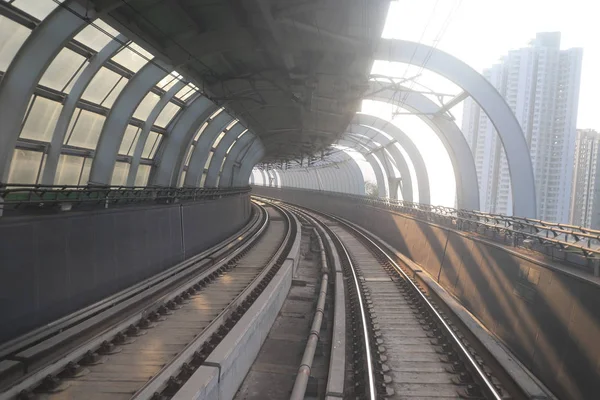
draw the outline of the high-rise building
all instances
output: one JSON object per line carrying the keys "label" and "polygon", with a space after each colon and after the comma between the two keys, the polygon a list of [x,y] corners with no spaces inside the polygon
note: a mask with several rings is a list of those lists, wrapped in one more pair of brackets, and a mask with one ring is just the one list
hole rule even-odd
{"label": "high-rise building", "polygon": [[573,187],[571,199],[571,208],[570,223],[574,225],[587,227],[595,229],[600,229],[600,133],[589,129],[587,130],[578,130],[575,148],[575,160],[573,180]]}
{"label": "high-rise building", "polygon": [[[510,51],[500,62],[482,72],[505,99],[519,121],[529,147],[534,170],[536,185],[538,219],[568,223],[573,171],[573,163],[582,54],[582,48],[560,50],[560,32],[538,33],[528,47]],[[512,197],[509,172],[504,151],[499,138],[491,122],[486,115],[472,99],[465,100],[462,129],[474,155],[480,189],[480,202],[482,211],[512,215]]]}

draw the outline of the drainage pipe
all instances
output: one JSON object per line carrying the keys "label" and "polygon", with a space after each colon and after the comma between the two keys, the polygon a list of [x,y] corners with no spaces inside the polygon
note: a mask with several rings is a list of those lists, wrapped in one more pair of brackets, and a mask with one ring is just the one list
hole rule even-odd
{"label": "drainage pipe", "polygon": [[306,390],[316,349],[318,343],[321,326],[324,315],[324,309],[327,292],[328,282],[327,264],[325,251],[321,236],[317,234],[321,259],[322,271],[322,275],[321,286],[311,330],[307,343],[290,398],[290,400],[303,400]]}

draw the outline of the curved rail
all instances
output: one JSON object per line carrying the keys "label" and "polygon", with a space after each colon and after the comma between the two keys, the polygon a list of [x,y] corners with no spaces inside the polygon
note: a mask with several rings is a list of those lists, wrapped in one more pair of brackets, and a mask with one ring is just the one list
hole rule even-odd
{"label": "curved rail", "polygon": [[[288,205],[292,208],[302,213],[312,213],[334,221],[360,240],[366,243],[381,255],[410,286],[412,290],[427,308],[429,313],[435,317],[437,324],[443,328],[447,336],[452,342],[466,363],[467,369],[472,372],[476,381],[480,382],[480,386],[487,399],[503,400],[502,393],[498,388],[450,325],[446,319],[418,285],[388,253],[371,238],[342,219],[332,215],[305,208]],[[367,363],[369,394],[370,399],[376,399],[375,374],[373,366],[373,357],[370,350],[367,312],[362,296],[362,292],[356,268],[346,247],[341,238],[334,232],[321,220],[317,219],[318,223],[337,241],[338,245],[343,251],[343,256],[351,269],[353,284],[359,294],[357,298],[359,304],[363,331]]]}
{"label": "curved rail", "polygon": [[484,392],[491,398],[498,400],[502,400],[502,395],[474,357],[453,330],[445,319],[439,312],[434,305],[417,285],[403,269],[394,261],[392,257],[370,238],[338,218],[330,215],[327,216],[342,224],[348,229],[352,231],[354,235],[359,236],[362,240],[366,241],[380,252],[394,268],[411,286],[414,291],[427,306],[429,310],[436,318],[438,323],[443,326],[448,336],[450,336],[453,342],[460,350],[462,356],[468,360],[470,368],[476,372],[477,377],[484,385]]}
{"label": "curved rail", "polygon": [[[6,391],[0,394],[0,399],[10,399],[27,389],[41,384],[54,388],[59,384],[57,377],[59,373],[63,375],[76,374],[79,369],[78,361],[86,359],[86,363],[93,362],[96,352],[111,352],[112,343],[122,342],[129,335],[134,335],[141,330],[148,329],[157,319],[175,309],[193,294],[223,273],[234,267],[233,262],[243,256],[265,231],[269,223],[268,212],[261,206],[261,218],[252,224],[253,229],[251,234],[237,235],[219,247],[201,262],[195,260],[199,267],[180,270],[167,277],[153,281],[151,285],[137,284],[136,291],[142,285],[141,292],[122,301],[130,308],[112,304],[104,323],[91,339],[87,339],[78,347],[70,347],[52,362],[11,385]],[[241,294],[235,298],[225,310],[227,326],[217,323],[212,324],[215,329],[207,329],[203,332],[211,331],[210,340],[215,340],[214,334],[220,337],[229,329],[252,303],[265,286],[265,279],[272,277],[272,265],[280,261],[282,252],[289,247],[292,227],[290,220],[286,218],[287,234],[268,264],[263,268],[261,273],[252,280]],[[15,358],[26,352],[35,353],[36,348],[45,347],[52,350],[53,344],[60,343],[55,336],[26,348],[21,347]],[[94,320],[101,319],[105,315],[101,313],[95,316]],[[84,321],[72,328],[79,328],[88,322]],[[55,353],[61,351],[61,345],[53,349]],[[135,308],[132,315],[131,307]],[[236,309],[231,309],[232,303]]]}

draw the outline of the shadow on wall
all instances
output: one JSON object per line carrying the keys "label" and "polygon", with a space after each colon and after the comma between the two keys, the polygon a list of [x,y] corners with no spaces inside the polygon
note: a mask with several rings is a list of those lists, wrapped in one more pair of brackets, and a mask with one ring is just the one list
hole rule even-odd
{"label": "shadow on wall", "polygon": [[560,398],[582,400],[597,398],[600,391],[600,340],[600,306],[600,285],[535,262],[497,244],[470,237],[465,234],[386,210],[354,203],[352,199],[298,190],[279,190],[272,188],[254,188],[255,194],[262,194],[337,215],[360,225],[382,238],[420,265],[449,292],[453,295],[506,344],[520,360]]}
{"label": "shadow on wall", "polygon": [[242,228],[249,220],[251,212],[249,194],[213,200],[168,205],[122,208],[46,216],[35,216],[0,219],[0,312],[2,319],[0,343],[82,308],[154,275],[218,243]]}

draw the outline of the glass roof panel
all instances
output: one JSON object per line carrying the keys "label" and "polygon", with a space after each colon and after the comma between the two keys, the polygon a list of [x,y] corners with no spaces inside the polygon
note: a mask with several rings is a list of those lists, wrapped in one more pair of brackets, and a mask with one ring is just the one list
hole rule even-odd
{"label": "glass roof panel", "polygon": [[134,183],[134,186],[147,186],[148,181],[151,169],[150,165],[143,164],[139,164],[136,176]]}
{"label": "glass roof panel", "polygon": [[86,158],[84,164],[79,184],[82,185],[87,185],[89,180],[89,177],[93,160],[92,158]]}
{"label": "glass roof panel", "polygon": [[169,102],[165,106],[155,121],[155,125],[162,127],[166,127],[172,119],[177,113],[181,108],[173,103]]}
{"label": "glass roof panel", "polygon": [[110,108],[113,104],[121,92],[128,82],[129,80],[123,77],[123,78],[119,80],[115,87],[112,90],[105,100],[100,104],[103,106],[108,107]]}
{"label": "glass roof panel", "polygon": [[236,124],[237,124],[238,121],[239,120],[235,119],[227,125],[225,129],[228,130],[229,130]]}
{"label": "glass roof panel", "polygon": [[12,4],[13,6],[40,20],[42,20],[64,0],[15,0]]}
{"label": "glass roof panel", "polygon": [[121,186],[125,185],[127,177],[129,170],[130,164],[125,162],[116,162],[113,171],[111,182],[111,186]]}
{"label": "glass roof panel", "polygon": [[31,32],[29,29],[3,16],[0,16],[0,36],[2,39],[0,42],[0,71],[6,71],[10,63],[19,49]]}
{"label": "glass roof panel", "polygon": [[98,114],[82,109],[80,113],[75,113],[72,119],[76,119],[73,129],[69,133],[67,144],[73,146],[91,149],[95,149],[98,141],[105,118],[103,115]]}
{"label": "glass roof panel", "polygon": [[136,145],[139,135],[140,128],[132,125],[128,125],[125,131],[120,148],[118,153],[124,155],[132,155]]}
{"label": "glass roof panel", "polygon": [[215,152],[211,151],[210,152],[207,159],[204,167],[205,169],[209,168],[211,162]]}
{"label": "glass roof panel", "polygon": [[39,83],[43,85],[59,91],[62,91],[86,60],[84,57],[66,48],[63,48],[46,70]]}
{"label": "glass roof panel", "polygon": [[227,132],[225,131],[224,131],[219,134],[219,135],[215,140],[212,147],[216,148],[219,144],[220,142]]}
{"label": "glass roof panel", "polygon": [[118,74],[104,67],[102,67],[93,78],[84,92],[82,98],[97,104],[100,104],[112,89],[122,77]]}
{"label": "glass roof panel", "polygon": [[211,115],[210,115],[209,119],[213,119],[221,113],[224,109],[225,108],[221,108],[217,110]]}
{"label": "glass roof panel", "polygon": [[166,91],[167,91],[174,85],[182,79],[182,76],[178,73],[176,71],[172,71],[172,72],[161,80],[157,85],[160,88]]}
{"label": "glass roof panel", "polygon": [[85,159],[84,157],[65,155],[64,154],[60,156],[57,168],[55,180],[55,185],[78,185],[82,170]]}
{"label": "glass roof panel", "polygon": [[160,99],[160,97],[152,92],[148,92],[144,98],[140,103],[134,113],[133,116],[138,119],[145,120],[148,116],[154,107]]}
{"label": "glass roof panel", "polygon": [[190,97],[196,92],[194,85],[190,84],[189,84],[185,86],[174,96],[176,97],[183,101],[185,101]]}
{"label": "glass roof panel", "polygon": [[115,37],[120,33],[100,19],[96,19],[93,23],[89,25],[76,35],[74,39],[93,49],[98,52]]}
{"label": "glass roof panel", "polygon": [[62,109],[62,104],[36,95],[33,105],[32,105],[20,135],[21,138],[33,139],[47,142],[51,141],[56,123]]}
{"label": "glass roof panel", "polygon": [[114,61],[127,68],[135,73],[151,59],[153,58],[152,55],[134,43],[132,42],[127,46],[123,47],[112,59]]}
{"label": "glass roof panel", "polygon": [[144,158],[148,159],[149,158],[153,158],[155,152],[155,148],[158,147],[158,143],[156,142],[160,142],[160,137],[163,136],[156,132],[152,131],[150,131],[147,139],[143,149],[141,157]]}
{"label": "glass roof panel", "polygon": [[192,144],[188,149],[185,159],[185,166],[188,166],[192,155],[195,148],[195,145]]}
{"label": "glass roof panel", "polygon": [[193,139],[193,141],[197,141],[200,136],[204,130],[205,130],[208,125],[208,122],[204,122],[203,124],[196,133]]}
{"label": "glass roof panel", "polygon": [[40,152],[19,149],[15,149],[10,167],[8,178],[8,183],[29,184],[35,184],[38,179],[41,162],[44,154]]}

